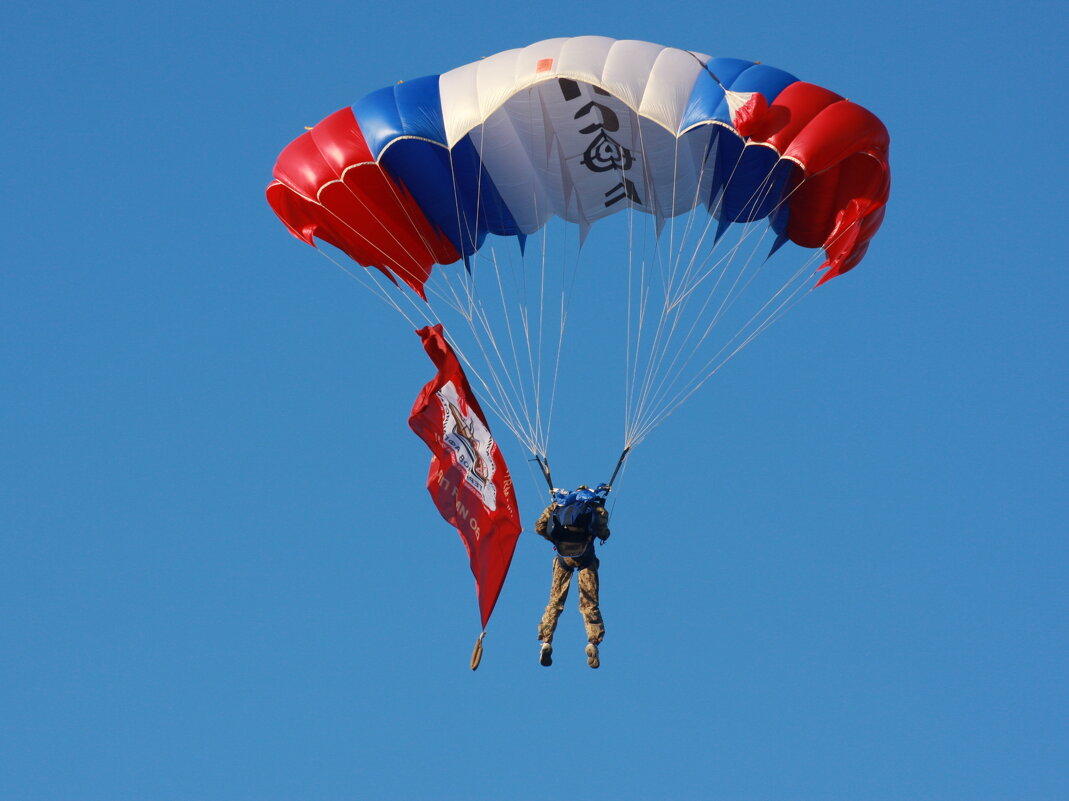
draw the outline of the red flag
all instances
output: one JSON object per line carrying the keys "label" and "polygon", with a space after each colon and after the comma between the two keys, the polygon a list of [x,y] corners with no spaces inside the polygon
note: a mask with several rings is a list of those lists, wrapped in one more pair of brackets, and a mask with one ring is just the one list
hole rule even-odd
{"label": "red flag", "polygon": [[414,404],[409,420],[410,426],[432,451],[427,487],[442,517],[456,527],[467,549],[476,584],[482,623],[484,629],[496,602],[510,565],[521,527],[513,485],[504,458],[491,435],[484,416],[457,358],[444,337],[441,324],[417,330],[426,351],[438,369],[438,375],[424,387]]}

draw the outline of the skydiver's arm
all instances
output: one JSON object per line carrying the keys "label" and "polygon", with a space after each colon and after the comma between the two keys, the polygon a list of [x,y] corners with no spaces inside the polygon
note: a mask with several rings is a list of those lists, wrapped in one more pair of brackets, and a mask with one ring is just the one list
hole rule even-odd
{"label": "skydiver's arm", "polygon": [[594,525],[594,534],[603,542],[608,539],[611,533],[608,524],[608,512],[603,508],[598,507]]}
{"label": "skydiver's arm", "polygon": [[545,509],[535,524],[535,532],[549,541],[548,532],[548,524],[553,506],[552,504]]}

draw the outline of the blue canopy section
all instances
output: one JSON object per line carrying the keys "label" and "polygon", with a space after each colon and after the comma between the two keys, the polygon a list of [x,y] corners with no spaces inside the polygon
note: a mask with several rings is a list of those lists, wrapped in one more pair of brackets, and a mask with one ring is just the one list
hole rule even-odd
{"label": "blue canopy section", "polygon": [[444,145],[446,137],[438,85],[439,75],[431,75],[403,82],[368,94],[353,106],[353,112],[373,156],[378,160],[389,143],[400,137],[417,137]]}
{"label": "blue canopy section", "polygon": [[727,127],[713,126],[705,166],[706,174],[712,176],[710,192],[706,200],[709,209],[720,221],[718,236],[733,222],[746,222],[764,218],[776,210],[780,225],[785,225],[785,212],[780,206],[784,188],[792,171],[790,164],[777,164],[780,155],[769,147],[745,144],[734,130],[725,89],[741,93],[760,92],[770,104],[787,86],[798,81],[796,77],[782,70],[754,62],[728,58],[715,58],[706,63],[707,71],[700,74],[693,90],[680,128],[681,132],[698,125],[718,122]]}
{"label": "blue canopy section", "polygon": [[706,63],[707,70],[700,74],[692,92],[680,126],[680,133],[695,125],[717,120],[726,124],[731,125],[730,115],[717,117],[718,109],[722,108],[725,95],[722,87],[730,87],[732,82],[745,70],[754,66],[755,62],[729,58],[715,58]]}
{"label": "blue canopy section", "polygon": [[[756,63],[738,74],[730,83],[724,81],[724,86],[732,91],[741,93],[760,92],[769,104],[773,103],[776,98],[787,86],[798,81],[794,75],[779,69],[762,64]],[[720,105],[714,111],[710,119],[725,120],[730,121],[730,113],[726,98],[722,98]]]}
{"label": "blue canopy section", "polygon": [[465,259],[480,248],[488,233],[520,236],[521,231],[488,175],[470,138],[466,137],[451,149],[447,149],[439,88],[439,76],[435,75],[404,82],[369,94],[353,106],[354,114],[372,153],[388,172],[411,194],[426,216],[450,241]]}
{"label": "blue canopy section", "polygon": [[691,93],[680,127],[680,133],[695,125],[715,121],[731,126],[732,122],[729,108],[724,92],[725,88],[737,92],[760,92],[770,105],[785,87],[799,80],[795,76],[782,70],[759,63],[730,58],[715,58],[706,63],[706,71],[700,74]]}

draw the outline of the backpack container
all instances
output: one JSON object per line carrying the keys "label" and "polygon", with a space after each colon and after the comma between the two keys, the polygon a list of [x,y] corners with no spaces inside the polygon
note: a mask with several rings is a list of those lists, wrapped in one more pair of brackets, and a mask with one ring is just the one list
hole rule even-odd
{"label": "backpack container", "polygon": [[576,558],[584,555],[593,540],[598,509],[603,506],[603,499],[596,497],[582,500],[571,498],[553,509],[550,515],[547,533],[561,556]]}

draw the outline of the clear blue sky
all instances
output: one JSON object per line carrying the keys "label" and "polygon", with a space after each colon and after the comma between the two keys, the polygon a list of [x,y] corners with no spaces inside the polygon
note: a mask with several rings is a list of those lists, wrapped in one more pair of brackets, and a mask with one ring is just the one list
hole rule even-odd
{"label": "clear blue sky", "polygon": [[[1067,709],[1067,264],[1064,245],[1066,15],[1062,3],[906,3],[884,9],[843,2],[653,3],[403,4],[315,3],[41,4],[15,0],[5,6],[2,230],[0,264],[0,801],[363,799],[843,799],[1055,799],[1069,797]],[[579,614],[565,610],[553,669],[538,667],[535,627],[548,591],[550,550],[537,536],[523,535],[476,674],[466,664],[479,623],[464,551],[423,490],[428,453],[406,426],[408,408],[431,369],[407,323],[283,230],[262,197],[277,151],[307,126],[371,90],[551,36],[591,33],[761,60],[833,89],[877,112],[891,130],[893,185],[887,220],[861,268],[823,287],[725,369],[636,453],[614,509],[614,537],[601,554],[606,635],[601,671],[586,668]],[[528,525],[540,508],[539,490],[504,434]],[[602,481],[578,458],[562,482]]]}

